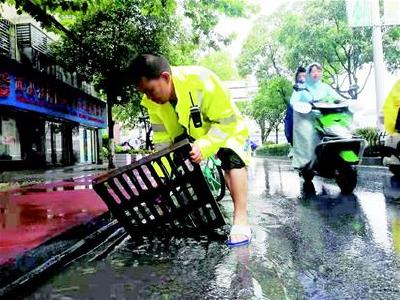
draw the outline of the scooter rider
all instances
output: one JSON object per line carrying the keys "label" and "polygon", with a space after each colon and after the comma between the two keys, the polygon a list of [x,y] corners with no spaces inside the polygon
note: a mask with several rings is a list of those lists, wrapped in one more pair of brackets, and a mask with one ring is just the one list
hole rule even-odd
{"label": "scooter rider", "polygon": [[[314,154],[314,150],[319,141],[319,138],[314,127],[315,117],[311,114],[304,114],[294,111],[293,125],[293,155],[292,166],[295,168],[300,169],[306,166],[312,159]],[[293,92],[289,103],[293,106],[296,102],[311,102],[315,100],[323,100],[324,98],[339,99],[341,98],[329,85],[322,82],[321,79],[323,70],[320,64],[316,63],[311,63],[306,69],[306,77],[305,88],[298,91]]]}
{"label": "scooter rider", "polygon": [[[284,121],[285,135],[288,142],[293,146],[293,108],[290,103],[287,106],[287,108],[286,113]],[[306,69],[303,67],[299,67],[296,72],[295,77],[295,83],[293,87],[293,90],[297,92],[303,88],[304,88],[306,73]]]}

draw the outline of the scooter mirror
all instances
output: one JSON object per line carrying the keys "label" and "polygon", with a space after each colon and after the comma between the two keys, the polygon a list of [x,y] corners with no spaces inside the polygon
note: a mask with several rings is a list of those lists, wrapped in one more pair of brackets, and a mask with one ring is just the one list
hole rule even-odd
{"label": "scooter mirror", "polygon": [[297,102],[293,104],[293,109],[297,112],[304,114],[308,114],[312,109],[312,107],[310,103],[306,102]]}

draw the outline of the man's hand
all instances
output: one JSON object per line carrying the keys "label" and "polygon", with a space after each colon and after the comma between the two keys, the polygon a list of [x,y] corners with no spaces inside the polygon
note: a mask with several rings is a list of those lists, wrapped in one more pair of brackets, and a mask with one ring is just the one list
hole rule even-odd
{"label": "man's hand", "polygon": [[189,154],[190,154],[190,158],[192,162],[199,164],[200,163],[202,159],[202,155],[199,148],[194,144],[192,144],[192,149]]}

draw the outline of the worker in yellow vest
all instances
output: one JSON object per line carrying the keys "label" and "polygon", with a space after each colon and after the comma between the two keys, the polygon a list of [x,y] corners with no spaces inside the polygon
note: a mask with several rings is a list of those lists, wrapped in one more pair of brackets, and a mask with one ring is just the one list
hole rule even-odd
{"label": "worker in yellow vest", "polygon": [[[400,114],[399,116],[400,108],[400,80],[397,80],[387,97],[385,101],[383,109],[384,113],[384,124],[385,130],[388,134],[385,140],[385,146],[389,149],[391,149],[397,153],[397,156],[400,154],[398,145],[400,145]],[[383,158],[383,164],[388,167],[395,175],[400,176],[400,160],[394,155]]]}
{"label": "worker in yellow vest", "polygon": [[156,150],[160,150],[172,144],[176,139],[185,134],[194,139],[190,156],[193,163],[199,163],[204,159],[216,154],[221,161],[221,166],[225,174],[225,180],[232,196],[234,207],[233,224],[228,242],[228,246],[239,246],[249,244],[251,239],[251,232],[247,217],[247,168],[251,155],[251,150],[246,123],[217,76],[208,69],[197,66],[189,66],[171,67],[168,61],[162,56],[150,54],[137,55],[130,65],[127,76],[144,95],[141,103],[148,111],[153,132],[153,140]]}
{"label": "worker in yellow vest", "polygon": [[397,120],[400,107],[400,80],[398,80],[394,85],[391,90],[385,101],[384,108],[384,124],[386,132],[390,134],[394,134],[398,132],[398,129],[396,129],[396,122]]}

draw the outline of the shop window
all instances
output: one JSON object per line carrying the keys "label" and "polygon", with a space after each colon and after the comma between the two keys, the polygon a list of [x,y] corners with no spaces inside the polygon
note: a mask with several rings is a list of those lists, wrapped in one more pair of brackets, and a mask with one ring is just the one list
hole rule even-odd
{"label": "shop window", "polygon": [[75,162],[81,162],[81,158],[80,143],[81,145],[80,137],[79,126],[76,126],[72,128],[72,142],[73,154]]}
{"label": "shop window", "polygon": [[15,119],[10,118],[2,116],[0,119],[0,160],[21,160],[21,148],[19,134],[17,128]]}
{"label": "shop window", "polygon": [[97,146],[95,138],[95,131],[92,129],[87,128],[83,127],[79,127],[79,131],[80,153],[80,162],[83,163],[95,163],[96,161],[96,148]]}
{"label": "shop window", "polygon": [[62,163],[62,153],[63,149],[62,142],[62,123],[49,122],[47,121],[45,126],[46,136],[46,161],[51,164],[57,164]]}

